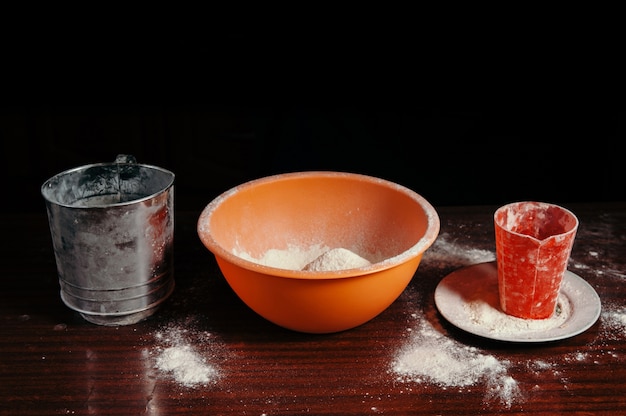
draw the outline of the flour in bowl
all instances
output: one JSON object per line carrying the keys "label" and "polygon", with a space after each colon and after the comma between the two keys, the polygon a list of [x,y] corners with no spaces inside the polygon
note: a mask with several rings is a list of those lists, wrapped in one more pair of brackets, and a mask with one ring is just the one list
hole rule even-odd
{"label": "flour in bowl", "polygon": [[232,251],[234,254],[244,259],[260,264],[272,267],[290,270],[325,271],[334,271],[362,267],[370,265],[373,263],[350,250],[345,248],[338,248],[330,249],[326,246],[318,244],[305,249],[298,247],[290,247],[284,250],[276,249],[267,250],[260,258],[255,258],[245,252]]}
{"label": "flour in bowl", "polygon": [[371,265],[370,261],[347,249],[343,248],[335,248],[324,253],[311,262],[304,266],[302,270],[315,271],[333,271],[340,270],[363,267]]}
{"label": "flour in bowl", "polygon": [[286,249],[268,249],[261,257],[256,258],[246,252],[242,251],[233,250],[233,254],[246,260],[259,264],[272,267],[290,270],[300,270],[309,263],[314,260],[325,252],[329,250],[328,247],[317,244],[310,246],[307,250],[296,246],[291,246]]}

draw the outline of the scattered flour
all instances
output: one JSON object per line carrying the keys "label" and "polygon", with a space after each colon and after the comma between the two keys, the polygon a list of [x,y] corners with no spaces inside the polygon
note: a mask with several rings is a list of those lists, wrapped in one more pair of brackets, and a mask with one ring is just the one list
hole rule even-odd
{"label": "scattered flour", "polygon": [[407,345],[398,352],[391,365],[392,370],[398,377],[398,381],[407,381],[421,383],[433,383],[445,388],[450,387],[466,387],[485,382],[487,389],[484,400],[498,400],[509,408],[521,394],[517,381],[508,374],[508,362],[499,360],[494,356],[481,353],[478,348],[464,345],[444,336],[427,322],[421,324],[419,330],[412,332],[413,336]]}
{"label": "scattered flour", "polygon": [[623,339],[626,335],[626,306],[620,306],[616,307],[611,305],[604,305],[605,307],[601,314],[601,319],[604,337],[607,339]]}
{"label": "scattered flour", "polygon": [[[156,333],[155,338],[163,344],[157,348],[157,354],[155,367],[159,370],[173,377],[177,382],[183,386],[192,388],[209,384],[215,382],[219,377],[219,372],[217,367],[208,362],[208,359],[199,353],[193,346],[191,342],[191,338],[198,338],[198,334],[193,334],[189,330],[182,327],[172,326]],[[202,335],[203,340],[203,345],[206,345],[207,338],[211,335],[206,333]]]}
{"label": "scattered flour", "polygon": [[[523,396],[516,380],[509,375],[509,369],[523,365],[537,377],[553,376],[563,383],[566,390],[568,381],[560,367],[561,362],[601,364],[602,358],[620,359],[620,355],[611,350],[575,351],[568,354],[555,356],[553,361],[530,359],[526,362],[516,362],[502,361],[473,347],[465,345],[445,336],[444,332],[433,327],[429,322],[435,321],[417,314],[413,315],[424,322],[416,329],[412,329],[410,341],[396,353],[391,365],[391,370],[400,382],[433,383],[446,388],[456,387],[461,390],[470,386],[484,383],[487,389],[484,397],[485,401],[496,399],[509,407],[515,402],[522,400]],[[543,330],[544,326],[558,326],[560,320],[566,320],[572,307],[566,299],[559,305],[561,309],[553,317],[543,321],[525,320],[509,316],[493,307],[492,303],[498,301],[494,298],[493,302],[481,303],[470,303],[465,306],[477,325],[486,325],[499,332],[522,328],[526,330]],[[443,269],[456,268],[478,263],[495,261],[494,251],[476,249],[458,244],[447,234],[441,234],[434,244],[425,252],[421,266]],[[605,347],[610,347],[606,340],[623,340],[626,336],[626,305],[604,303],[601,318],[602,331],[598,340]],[[579,269],[589,269],[586,265],[571,260],[572,267]],[[610,274],[620,277],[626,276],[611,269]],[[596,275],[608,274],[610,272],[595,270]],[[591,251],[590,256],[597,257],[597,253]]]}
{"label": "scattered flour", "polygon": [[[411,338],[407,344],[396,353],[391,364],[391,370],[400,382],[433,383],[445,388],[456,388],[463,389],[478,385],[485,385],[486,389],[484,397],[485,402],[495,400],[510,408],[515,401],[521,399],[522,395],[517,382],[508,372],[510,362],[497,359],[492,355],[482,353],[478,348],[466,345],[448,337],[431,325],[428,319],[420,314],[415,314],[421,322],[418,328],[411,331]],[[451,241],[449,234],[441,234],[435,242],[424,254],[421,267],[446,268],[454,268],[496,260],[494,251],[476,249],[459,245]],[[473,305],[476,319],[498,319],[483,315],[482,305]]]}
{"label": "scattered flour", "polygon": [[158,357],[156,361],[157,367],[161,370],[172,374],[175,379],[181,384],[187,387],[193,387],[197,385],[205,385],[212,381],[217,374],[217,370],[212,366],[207,364],[205,359],[198,354],[190,345],[176,345],[164,349]]}
{"label": "scattered flour", "polygon": [[496,260],[495,252],[487,250],[478,249],[459,245],[449,240],[450,235],[443,233],[437,239],[429,249],[425,251],[422,261],[424,266],[437,267],[447,266],[450,267],[457,267]]}

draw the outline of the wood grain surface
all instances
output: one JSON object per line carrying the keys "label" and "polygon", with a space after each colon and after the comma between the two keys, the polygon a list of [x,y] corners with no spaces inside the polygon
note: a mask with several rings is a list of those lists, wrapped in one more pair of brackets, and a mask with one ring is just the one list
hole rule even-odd
{"label": "wood grain surface", "polygon": [[[471,335],[451,325],[438,313],[432,296],[439,281],[452,271],[477,261],[470,253],[494,253],[493,206],[437,207],[441,221],[440,241],[453,251],[439,245],[437,256],[426,255],[409,286],[396,302],[372,321],[348,331],[323,335],[303,334],[280,328],[256,315],[235,296],[222,277],[212,255],[200,244],[195,228],[199,212],[185,211],[176,214],[175,261],[176,290],[153,317],[134,325],[113,327],[90,324],[61,302],[46,214],[4,214],[0,219],[3,240],[0,303],[0,415],[69,415],[92,414],[115,415],[270,415],[323,414],[348,415],[465,414],[626,414],[626,324],[620,317],[626,306],[626,204],[620,203],[567,205],[581,221],[568,269],[586,280],[600,295],[603,310],[597,322],[582,334],[558,341],[537,344],[500,342]],[[443,386],[426,377],[405,379],[394,372],[392,364],[402,350],[408,348],[422,325],[428,325],[439,337],[482,356],[492,356],[506,367],[506,373],[515,383],[518,392],[508,399],[483,377],[466,386]],[[204,384],[188,386],[156,364],[161,353],[178,339],[217,370],[218,376]]]}

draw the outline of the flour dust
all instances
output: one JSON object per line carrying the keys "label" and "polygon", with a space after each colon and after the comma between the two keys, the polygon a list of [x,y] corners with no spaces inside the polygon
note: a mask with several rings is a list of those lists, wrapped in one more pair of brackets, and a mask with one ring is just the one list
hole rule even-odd
{"label": "flour dust", "polygon": [[[511,371],[524,371],[536,375],[537,383],[532,389],[541,389],[541,379],[549,377],[563,384],[563,389],[568,389],[569,380],[563,365],[607,365],[623,359],[612,346],[611,340],[623,340],[626,336],[626,304],[615,301],[603,302],[598,337],[590,343],[602,347],[592,351],[578,350],[541,359],[514,360],[500,359],[472,346],[463,344],[445,335],[446,330],[434,326],[438,319],[436,309],[420,306],[422,310],[411,315],[418,324],[408,329],[410,336],[405,344],[394,354],[389,370],[400,383],[434,384],[446,389],[456,389],[463,391],[484,386],[484,399],[486,403],[496,400],[508,407],[525,400],[520,384],[511,375]],[[495,252],[458,244],[444,232],[425,253],[420,268],[431,270],[452,270],[474,264],[495,260]],[[504,331],[510,324],[514,326],[525,325],[520,322],[511,323],[509,318],[484,310],[485,305],[467,304],[472,316],[482,324],[488,324],[498,331]],[[592,271],[582,262],[571,259],[570,266],[575,270],[592,272],[597,276],[624,278],[626,274],[607,268]],[[563,315],[553,317],[556,320],[567,318],[568,310]],[[420,299],[413,299],[412,303],[423,305]],[[592,250],[589,255],[594,258],[598,255]],[[572,305],[563,305],[567,309]]]}
{"label": "flour dust", "polygon": [[[215,360],[214,351],[210,348],[218,345],[216,337],[208,332],[200,332],[190,329],[189,325],[181,325],[171,324],[155,332],[154,337],[157,342],[155,349],[155,368],[164,375],[173,379],[180,385],[189,388],[193,388],[216,383],[220,377],[220,372],[217,366],[213,361]],[[202,346],[201,350],[198,345]]]}
{"label": "flour dust", "polygon": [[447,337],[430,324],[427,319],[420,319],[419,327],[413,331],[410,339],[396,354],[391,364],[391,370],[396,376],[398,382],[431,383],[444,388],[456,388],[460,390],[477,385],[482,385],[486,387],[484,399],[486,403],[496,399],[509,409],[516,400],[522,397],[517,381],[508,374],[509,362],[481,352],[478,348],[462,344],[453,339]]}
{"label": "flour dust", "polygon": [[446,268],[455,268],[485,262],[493,261],[496,259],[495,252],[488,250],[474,248],[457,244],[451,240],[449,234],[443,233],[437,239],[429,249],[425,251],[422,260],[421,268],[427,267]]}
{"label": "flour dust", "polygon": [[[409,328],[410,337],[404,346],[395,353],[390,366],[390,372],[394,374],[399,383],[428,383],[437,385],[444,389],[456,389],[464,391],[477,387],[484,388],[484,403],[496,401],[509,408],[516,402],[524,399],[518,383],[509,373],[510,362],[485,353],[476,347],[465,345],[445,335],[445,331],[434,326],[431,322],[437,322],[435,307],[411,314],[417,323],[416,327]],[[442,269],[451,269],[495,260],[495,252],[463,246],[451,241],[448,234],[442,234],[425,253],[420,267]]]}

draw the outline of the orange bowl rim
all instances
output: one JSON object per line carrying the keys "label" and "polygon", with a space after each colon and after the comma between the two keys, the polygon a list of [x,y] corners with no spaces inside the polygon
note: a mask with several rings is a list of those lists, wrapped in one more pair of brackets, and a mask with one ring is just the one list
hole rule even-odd
{"label": "orange bowl rim", "polygon": [[[434,207],[423,197],[414,191],[400,184],[384,179],[364,174],[334,171],[303,171],[299,172],[282,173],[251,180],[236,186],[222,193],[212,200],[202,211],[197,222],[197,231],[201,241],[206,248],[216,256],[242,268],[268,275],[297,279],[330,279],[356,277],[374,273],[394,267],[421,255],[435,242],[440,230],[440,219]],[[381,185],[405,194],[418,203],[423,209],[427,219],[427,225],[425,233],[415,244],[400,254],[363,267],[332,271],[307,271],[278,268],[261,264],[247,260],[225,249],[212,238],[210,230],[210,219],[215,210],[226,200],[244,190],[260,185],[285,180],[290,180],[311,177],[338,178],[347,178]]]}

